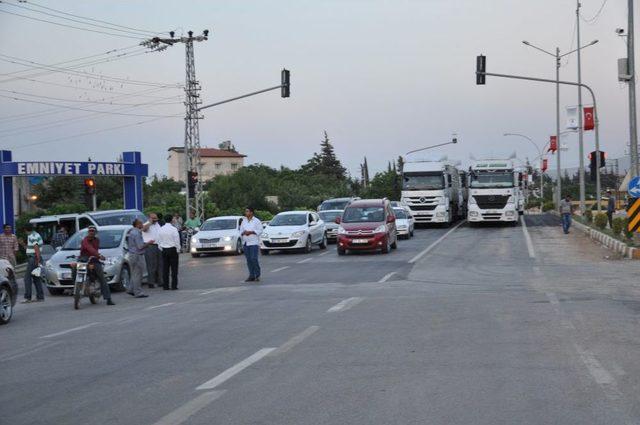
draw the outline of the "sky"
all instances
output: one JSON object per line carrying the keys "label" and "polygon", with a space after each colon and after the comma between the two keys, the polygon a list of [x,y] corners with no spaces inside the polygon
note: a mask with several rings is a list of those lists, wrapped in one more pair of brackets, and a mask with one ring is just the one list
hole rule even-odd
{"label": "sky", "polygon": [[[151,173],[167,174],[167,148],[184,144],[184,95],[180,88],[167,87],[184,83],[185,63],[184,45],[178,44],[160,52],[145,53],[136,45],[151,33],[175,30],[178,35],[210,29],[209,40],[195,44],[195,65],[204,104],[211,103],[279,84],[281,68],[291,69],[291,98],[284,99],[275,91],[205,110],[200,125],[201,146],[215,147],[223,140],[231,140],[248,162],[297,168],[314,154],[326,129],[338,156],[353,176],[359,176],[359,165],[366,155],[372,173],[386,168],[388,162],[411,150],[449,141],[457,133],[458,144],[432,150],[433,155],[468,162],[470,157],[505,157],[515,152],[520,159],[538,157],[537,149],[525,139],[502,136],[507,132],[526,134],[542,147],[555,132],[555,85],[488,77],[485,87],[475,85],[475,55],[487,55],[487,71],[555,79],[555,58],[521,44],[524,39],[549,51],[567,52],[575,48],[575,0],[314,0],[116,1],[44,0],[30,1],[6,0],[0,6],[0,148],[13,150],[15,160],[115,160],[122,151],[139,150]],[[611,159],[628,155],[628,96],[626,86],[617,80],[617,59],[626,56],[625,39],[616,35],[615,28],[626,28],[627,15],[625,0],[582,0],[581,45],[600,40],[582,51],[582,78],[596,93],[599,111],[601,148]],[[39,13],[59,14],[39,6],[145,31],[125,38],[55,25],[28,17],[107,32],[116,32]],[[563,136],[562,167],[575,167],[579,160],[577,135]],[[561,128],[565,126],[565,106],[577,105],[577,88],[561,88]],[[562,60],[561,80],[577,80],[576,54]],[[111,60],[71,70],[63,69],[83,62],[66,62],[115,50],[83,61]],[[585,153],[594,149],[593,131],[585,133]],[[58,64],[59,73],[35,68],[34,62],[47,65]],[[587,93],[582,93],[585,105],[592,103]]]}

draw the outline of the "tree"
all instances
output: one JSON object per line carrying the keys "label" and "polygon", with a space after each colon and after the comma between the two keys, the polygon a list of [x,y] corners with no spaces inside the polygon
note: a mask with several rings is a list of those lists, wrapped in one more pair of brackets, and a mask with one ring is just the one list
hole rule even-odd
{"label": "tree", "polygon": [[308,174],[321,174],[326,176],[333,177],[338,180],[346,180],[346,170],[336,156],[333,145],[331,144],[326,131],[324,133],[325,138],[321,143],[321,148],[319,153],[315,153],[301,168],[302,171]]}

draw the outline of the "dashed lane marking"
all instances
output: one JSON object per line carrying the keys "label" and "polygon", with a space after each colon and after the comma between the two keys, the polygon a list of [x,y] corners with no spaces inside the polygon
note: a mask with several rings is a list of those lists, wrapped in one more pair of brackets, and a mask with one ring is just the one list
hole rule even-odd
{"label": "dashed lane marking", "polygon": [[299,344],[304,340],[321,328],[318,326],[311,326],[306,329],[300,333],[292,337],[276,350],[271,354],[274,356],[285,353],[290,350],[294,347]]}
{"label": "dashed lane marking", "polygon": [[389,280],[396,272],[391,272],[387,274],[382,278],[377,282],[379,283],[383,283]]}
{"label": "dashed lane marking", "polygon": [[70,333],[81,330],[100,324],[102,322],[94,322],[62,331],[42,336],[39,338],[51,338],[64,335]]}
{"label": "dashed lane marking", "polygon": [[524,216],[523,217],[521,221],[522,223],[522,229],[525,239],[528,252],[530,258],[536,258],[533,244],[529,233],[528,230]]}
{"label": "dashed lane marking", "polygon": [[407,262],[411,264],[416,262],[420,259],[427,254],[454,231],[459,228],[462,224],[466,223],[466,220],[463,220],[447,232],[437,240],[425,249],[419,253],[414,257]]}
{"label": "dashed lane marking", "polygon": [[290,266],[283,266],[285,267],[281,267],[270,271],[273,273],[285,270],[286,269],[290,268]]}
{"label": "dashed lane marking", "polygon": [[[231,293],[238,292],[246,290],[250,289],[249,288],[245,286],[246,287],[229,287],[217,288],[206,291],[200,293],[200,295],[206,295],[214,293]],[[243,280],[241,283],[245,283]]]}
{"label": "dashed lane marking", "polygon": [[297,262],[297,264],[302,264],[310,261],[314,258],[308,258]]}
{"label": "dashed lane marking", "polygon": [[153,424],[155,425],[179,425],[185,423],[192,416],[223,395],[225,391],[211,391],[205,392],[176,409]]}
{"label": "dashed lane marking", "polygon": [[364,299],[360,297],[351,297],[353,298],[348,298],[340,302],[329,309],[328,308],[327,313],[331,313],[344,311],[354,306],[359,303]]}
{"label": "dashed lane marking", "polygon": [[145,308],[145,310],[151,310],[164,307],[170,306],[175,304],[175,302],[169,302],[163,304],[152,306]]}
{"label": "dashed lane marking", "polygon": [[257,362],[275,350],[277,348],[264,348],[245,359],[208,381],[197,387],[196,390],[210,390],[225,382],[246,368]]}

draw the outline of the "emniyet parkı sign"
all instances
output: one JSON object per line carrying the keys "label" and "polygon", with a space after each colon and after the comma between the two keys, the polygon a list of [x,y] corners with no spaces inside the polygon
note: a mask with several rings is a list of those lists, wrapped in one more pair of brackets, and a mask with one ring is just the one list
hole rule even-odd
{"label": "emniyet park\u0131 sign", "polygon": [[[43,176],[53,176],[66,175],[70,176],[81,175],[91,175],[122,176],[132,174],[134,170],[126,171],[124,163],[86,162],[16,162],[14,163],[7,163],[6,166],[8,173],[3,174],[13,174],[19,176],[30,176],[34,175]],[[15,168],[15,173],[12,172],[11,168]]]}

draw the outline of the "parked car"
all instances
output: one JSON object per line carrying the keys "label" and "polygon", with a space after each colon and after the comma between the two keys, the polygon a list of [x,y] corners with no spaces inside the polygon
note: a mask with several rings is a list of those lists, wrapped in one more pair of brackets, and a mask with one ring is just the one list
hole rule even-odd
{"label": "parked car", "polygon": [[0,325],[8,324],[13,316],[13,310],[17,301],[18,291],[15,275],[14,268],[9,261],[0,258]]}
{"label": "parked car", "polygon": [[361,199],[358,197],[347,197],[343,198],[334,198],[323,201],[318,207],[318,211],[339,210],[343,210],[352,202]]}
{"label": "parked car", "polygon": [[222,216],[208,219],[204,222],[197,233],[191,238],[190,245],[190,252],[193,257],[198,257],[203,254],[214,253],[218,252],[233,253],[237,255],[242,254],[243,250],[241,237],[239,229],[243,218],[242,216]]}
{"label": "parked car", "polygon": [[335,222],[337,218],[341,217],[343,210],[326,210],[318,213],[320,217],[325,223],[327,239],[330,242],[337,242],[337,234],[339,225]]}
{"label": "parked car", "polygon": [[409,211],[405,208],[393,208],[393,211],[396,218],[396,224],[398,235],[399,237],[403,237],[407,239],[411,238],[414,234],[415,224],[415,220]]}
{"label": "parked car", "polygon": [[345,209],[339,221],[337,253],[343,255],[351,250],[379,250],[383,253],[389,253],[391,249],[397,248],[398,237],[394,214],[389,201],[385,199],[359,200],[352,203]]}
{"label": "parked car", "polygon": [[[106,280],[112,289],[119,291],[129,286],[130,276],[129,255],[127,251],[126,238],[127,231],[131,229],[131,225],[109,225],[97,227],[97,236],[100,240],[100,252],[105,258],[103,268]],[[71,263],[76,262],[80,252],[80,245],[88,230],[83,229],[71,236],[63,246],[45,263],[46,283],[49,292],[53,295],[61,295],[65,290],[73,288],[72,272]],[[146,265],[142,279],[147,279]]]}
{"label": "parked car", "polygon": [[317,213],[309,211],[291,211],[277,214],[270,222],[261,235],[261,243],[260,247],[263,254],[267,254],[273,250],[301,250],[307,253],[311,252],[313,245],[317,245],[322,249],[326,249],[327,245],[327,239],[325,223]]}

